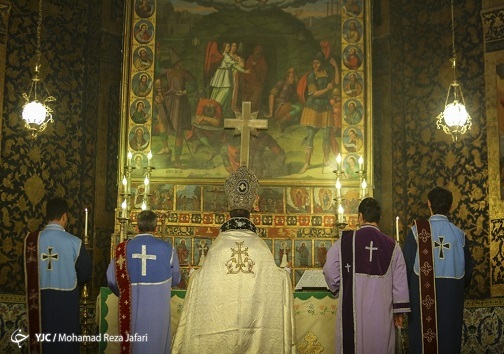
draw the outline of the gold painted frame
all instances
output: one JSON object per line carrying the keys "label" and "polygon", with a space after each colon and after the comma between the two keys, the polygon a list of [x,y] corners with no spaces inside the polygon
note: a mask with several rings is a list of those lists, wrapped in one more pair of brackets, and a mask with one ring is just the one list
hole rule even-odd
{"label": "gold painted frame", "polygon": [[[161,145],[157,142],[155,120],[156,93],[162,77],[159,73],[163,62],[173,66],[179,57],[200,84],[204,78],[197,75],[197,68],[201,68],[203,61],[197,57],[205,53],[204,46],[208,49],[210,41],[221,42],[236,40],[237,36],[205,32],[205,37],[194,36],[195,30],[184,30],[184,23],[165,24],[156,14],[159,8],[167,9],[168,3],[173,5],[172,14],[180,14],[177,10],[189,7],[195,2],[155,0],[142,1],[150,6],[139,12],[140,0],[127,0],[125,16],[123,78],[121,105],[121,129],[119,158],[121,162],[118,185],[125,173],[128,151],[144,156],[142,166],[148,164],[146,154],[151,150],[154,155],[151,163],[155,168],[152,172],[152,182],[220,184],[233,167],[233,160],[227,169],[220,167],[199,170],[187,160],[192,153],[190,143],[184,142],[182,148],[182,162],[185,166],[173,167],[173,155],[171,165],[159,162],[168,156],[156,155]],[[340,16],[337,29],[339,45],[333,45],[339,50],[330,54],[337,59],[337,65],[340,72],[340,98],[341,130],[336,135],[337,146],[343,154],[343,163],[353,157],[363,156],[365,160],[366,179],[371,192],[373,184],[371,93],[371,66],[370,3],[365,0],[341,0],[333,2],[332,7],[320,1],[302,6],[298,10],[327,7],[327,17],[319,19],[319,26],[325,19],[331,26],[330,18]],[[290,150],[285,153],[285,165],[292,164],[289,172],[283,175],[259,175],[262,184],[275,185],[334,185],[335,149],[330,153],[330,166],[325,166],[323,161],[322,132],[315,134],[312,168],[303,174],[296,173],[303,164],[305,157],[305,149],[300,147],[304,129],[296,129],[297,141],[278,145],[285,151],[294,144],[298,150]],[[312,68],[310,54],[303,54],[308,47],[311,54],[316,46],[319,53],[332,44],[320,40],[305,28],[311,20],[304,20],[305,27],[295,33],[299,55],[295,60],[300,66],[295,69],[299,79]],[[351,102],[362,103],[362,120],[352,125],[344,111]],[[349,149],[349,132],[356,128],[362,131],[362,146],[355,153]],[[348,82],[355,73],[362,78],[361,92],[355,97]],[[279,82],[288,63],[280,63],[280,59],[276,58],[276,70],[269,82]],[[147,114],[142,117],[133,119],[133,110],[141,100],[149,108]],[[258,39],[247,33],[239,38],[250,53]],[[142,48],[154,56],[143,66],[136,61]],[[359,187],[359,180],[350,174],[342,174],[346,179],[345,186]],[[359,54],[360,64],[345,59],[354,49]],[[357,22],[360,33],[352,38],[350,29],[350,22]],[[174,50],[165,43],[183,42],[185,50]],[[263,159],[275,157],[268,148],[258,155]],[[139,88],[140,78],[147,76],[148,80],[145,90]],[[270,99],[266,92],[273,88],[264,86],[262,100]],[[129,140],[138,132],[134,149]],[[170,31],[176,34],[163,39],[163,33]],[[269,166],[282,164],[280,159],[270,162]],[[283,10],[278,14],[278,20],[288,15]],[[244,11],[242,22],[253,13]],[[219,11],[214,11],[198,18],[213,16]],[[142,38],[140,32],[141,26],[147,29]],[[221,3],[239,4],[233,1],[222,0]],[[236,145],[239,138],[233,138],[234,142],[227,145]],[[300,22],[289,13],[296,25]],[[279,137],[271,133],[272,138],[278,141]],[[191,17],[191,12],[184,11],[185,15]],[[243,53],[243,60],[251,57]],[[192,115],[193,124],[196,117],[195,111]],[[195,162],[199,166],[204,162],[200,160]],[[176,32],[187,31],[185,36]],[[209,98],[206,91],[202,98]],[[172,154],[176,154],[175,149],[171,146]],[[286,41],[295,41],[290,36]],[[264,114],[259,113],[259,118],[263,118]],[[270,120],[270,128],[275,123]],[[133,177],[140,181],[143,177]],[[183,138],[190,132],[186,130]],[[173,141],[174,137],[169,136],[169,140]],[[255,2],[259,7],[261,2]]]}

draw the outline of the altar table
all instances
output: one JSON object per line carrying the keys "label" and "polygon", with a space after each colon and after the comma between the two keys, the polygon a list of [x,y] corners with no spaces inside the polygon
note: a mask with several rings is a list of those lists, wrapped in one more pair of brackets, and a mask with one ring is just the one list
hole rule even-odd
{"label": "altar table", "polygon": [[[296,331],[296,352],[305,354],[312,353],[334,353],[334,337],[336,322],[336,311],[338,300],[333,298],[329,292],[294,292],[294,304]],[[96,303],[97,307],[96,315],[101,338],[104,338],[103,334],[118,335],[117,296],[111,292],[109,288],[102,287]],[[171,319],[171,330],[173,335],[177,327],[185,295],[185,290],[172,290],[171,299],[172,318]],[[115,342],[106,342],[102,340],[99,344],[99,353],[110,354],[119,353],[119,343]]]}

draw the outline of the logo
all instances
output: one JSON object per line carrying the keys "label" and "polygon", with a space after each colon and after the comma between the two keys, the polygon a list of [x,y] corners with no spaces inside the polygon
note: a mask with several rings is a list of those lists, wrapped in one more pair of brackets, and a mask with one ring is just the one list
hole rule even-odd
{"label": "logo", "polygon": [[21,347],[21,343],[27,339],[28,339],[29,335],[25,335],[21,333],[21,329],[17,329],[17,330],[13,332],[11,336],[11,340],[12,342],[17,344],[20,349]]}

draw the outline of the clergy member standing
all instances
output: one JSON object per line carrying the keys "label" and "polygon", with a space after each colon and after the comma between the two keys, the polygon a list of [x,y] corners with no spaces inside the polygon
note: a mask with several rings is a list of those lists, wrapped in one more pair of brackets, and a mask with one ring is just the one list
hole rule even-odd
{"label": "clergy member standing", "polygon": [[463,231],[450,222],[446,215],[452,206],[453,196],[450,190],[440,187],[435,187],[428,194],[428,205],[431,215],[429,220],[418,220],[411,228],[405,240],[403,251],[407,267],[411,306],[411,312],[408,318],[408,330],[410,353],[415,354],[427,353],[458,354],[461,349],[464,300],[464,289],[470,284],[472,273],[472,263],[468,240]]}
{"label": "clergy member standing", "polygon": [[294,323],[292,286],[289,274],[283,269],[276,266],[273,255],[267,245],[257,234],[256,226],[248,219],[258,192],[259,184],[255,175],[242,165],[225,181],[225,191],[229,205],[231,218],[222,225],[218,236],[210,247],[203,266],[191,275],[179,323],[174,338],[173,353],[207,353],[211,354],[244,353],[291,353],[295,351],[294,342]]}
{"label": "clergy member standing", "polygon": [[[78,285],[85,283],[90,279],[92,270],[92,263],[81,239],[65,231],[68,220],[68,205],[65,199],[57,197],[47,201],[46,208],[46,215],[48,223],[42,231],[29,233],[26,238],[24,247],[27,300],[27,305],[30,339],[30,351],[48,353],[79,353],[80,342],[75,341],[64,341],[61,337],[81,335],[80,314],[80,294]],[[46,341],[37,341],[35,334],[51,334],[52,342]]]}
{"label": "clergy member standing", "polygon": [[326,281],[332,293],[340,296],[337,312],[337,323],[335,337],[336,342],[335,353],[356,353],[361,354],[394,353],[395,345],[395,334],[394,327],[402,327],[403,313],[410,311],[405,261],[399,244],[392,238],[380,232],[378,226],[381,216],[381,207],[374,198],[364,198],[358,208],[358,220],[361,227],[355,231],[343,231],[341,236],[328,251],[327,260],[323,268]]}
{"label": "clergy member standing", "polygon": [[[179,284],[181,277],[178,256],[171,244],[152,235],[157,226],[157,216],[153,211],[143,210],[137,216],[137,226],[139,233],[133,239],[120,243],[116,248],[115,258],[111,262],[107,271],[107,278],[109,286],[114,293],[119,296],[119,330],[124,340],[121,344],[121,353],[131,353],[135,354],[146,353],[166,354],[170,352],[171,339],[170,332],[171,314],[170,303],[172,286]],[[130,342],[128,335],[135,336]]]}

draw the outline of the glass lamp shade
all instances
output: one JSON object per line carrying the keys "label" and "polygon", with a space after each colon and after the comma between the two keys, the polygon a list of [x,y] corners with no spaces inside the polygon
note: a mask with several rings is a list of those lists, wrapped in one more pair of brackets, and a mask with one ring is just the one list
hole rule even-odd
{"label": "glass lamp shade", "polygon": [[464,105],[457,100],[454,100],[453,103],[447,104],[443,113],[445,123],[448,127],[461,126],[465,125],[469,117],[469,115]]}
{"label": "glass lamp shade", "polygon": [[36,100],[26,104],[23,108],[22,117],[24,121],[28,124],[32,124],[39,125],[43,124],[46,121],[47,111],[46,107],[41,103]]}

